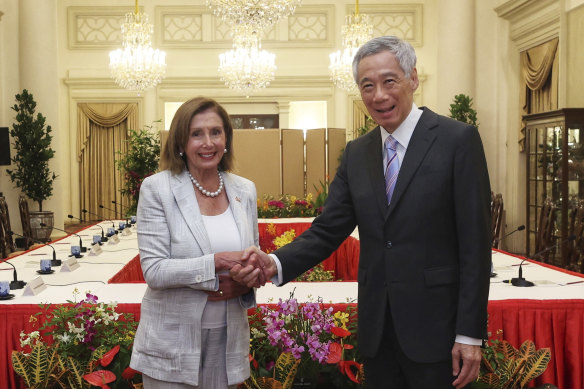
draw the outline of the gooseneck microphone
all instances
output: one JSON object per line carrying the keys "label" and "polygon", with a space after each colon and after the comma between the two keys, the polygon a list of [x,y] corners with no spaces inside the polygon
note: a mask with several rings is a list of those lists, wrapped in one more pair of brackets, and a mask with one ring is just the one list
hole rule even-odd
{"label": "gooseneck microphone", "polygon": [[[51,247],[53,251],[53,253],[51,261],[51,266],[61,266],[62,262],[61,260],[56,258],[56,251],[54,247],[50,244],[39,240],[33,240],[33,242],[43,244],[43,245]],[[11,235],[15,235],[26,239],[26,237],[22,235],[12,232],[14,231],[9,231],[7,232]]]}
{"label": "gooseneck microphone", "polygon": [[[523,278],[522,271],[522,265],[527,258],[522,260],[519,266],[518,277],[511,279],[511,285],[519,287],[530,287],[535,285],[534,283]],[[561,241],[538,252],[532,256],[532,259],[536,259],[543,254],[569,241],[572,241],[576,239],[576,235],[570,235],[565,239]]]}
{"label": "gooseneck microphone", "polygon": [[[123,211],[124,207],[127,211],[130,208],[126,206],[121,204],[122,203],[118,203],[114,200],[112,200],[112,204],[120,206],[120,210],[121,208]],[[131,226],[130,218],[127,214],[125,217],[126,226]],[[123,215],[123,212],[120,213]]]}
{"label": "gooseneck microphone", "polygon": [[[13,281],[10,282],[10,289],[12,290],[23,289],[26,284],[26,282],[18,279],[16,267],[10,262],[8,262],[8,258],[2,259],[2,263],[4,263],[8,264],[13,267]],[[11,234],[11,230],[6,233]]]}
{"label": "gooseneck microphone", "polygon": [[83,214],[84,213],[88,213],[92,215],[96,216],[100,219],[98,220],[103,220],[107,221],[112,222],[112,226],[114,229],[115,231],[115,222],[114,224],[113,220],[108,219],[104,219],[103,217],[99,215],[89,211],[86,209],[82,209]]}
{"label": "gooseneck microphone", "polygon": [[[96,224],[101,230],[101,242],[107,242],[108,240],[108,239],[105,235],[104,230],[102,226],[98,224]],[[76,219],[82,221],[83,223],[83,220],[79,218],[75,217],[70,214],[69,213],[68,218],[72,219]]]}
{"label": "gooseneck microphone", "polygon": [[[114,209],[108,208],[101,204],[99,204],[98,207],[102,209],[108,210],[112,212],[114,212],[115,215],[117,215],[117,211]],[[121,216],[121,211],[120,214]]]}
{"label": "gooseneck microphone", "polygon": [[[76,236],[79,237],[79,241],[80,251],[82,252],[86,252],[87,250],[87,248],[83,246],[81,236],[78,234],[73,232],[71,234]],[[59,231],[66,232],[64,233],[69,234],[66,230],[58,228],[53,226],[53,228]],[[46,224],[44,223],[40,223],[41,227],[46,227]]]}
{"label": "gooseneck microphone", "polygon": [[495,238],[494,244],[496,244],[500,242],[509,236],[519,231],[521,231],[525,229],[525,225],[520,225],[514,230],[504,235],[505,236]]}

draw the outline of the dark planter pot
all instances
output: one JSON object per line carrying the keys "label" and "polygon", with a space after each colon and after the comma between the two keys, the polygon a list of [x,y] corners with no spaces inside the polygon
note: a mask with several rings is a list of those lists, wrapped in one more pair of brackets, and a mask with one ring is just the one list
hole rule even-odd
{"label": "dark planter pot", "polygon": [[[54,213],[51,211],[33,211],[29,213],[33,239],[36,241],[48,242],[50,239],[54,224]],[[42,227],[40,223],[44,223],[47,227]]]}

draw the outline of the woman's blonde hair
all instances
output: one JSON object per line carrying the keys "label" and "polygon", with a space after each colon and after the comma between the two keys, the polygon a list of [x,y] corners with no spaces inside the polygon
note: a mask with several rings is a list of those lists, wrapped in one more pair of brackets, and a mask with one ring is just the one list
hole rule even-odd
{"label": "woman's blonde hair", "polygon": [[184,103],[179,107],[174,116],[170,128],[168,138],[162,152],[160,163],[161,170],[169,170],[174,174],[178,174],[184,170],[186,165],[186,158],[179,155],[180,151],[185,150],[188,140],[190,129],[190,124],[193,117],[198,114],[208,110],[212,110],[219,115],[222,120],[226,138],[226,147],[227,151],[223,156],[219,164],[219,169],[223,171],[230,171],[233,167],[234,157],[232,144],[233,138],[233,128],[229,116],[223,107],[213,99],[202,97],[196,97]]}

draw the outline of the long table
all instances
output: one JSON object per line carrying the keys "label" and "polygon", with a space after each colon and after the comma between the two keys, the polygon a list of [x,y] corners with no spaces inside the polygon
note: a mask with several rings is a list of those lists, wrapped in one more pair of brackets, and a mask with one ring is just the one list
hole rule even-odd
{"label": "long table", "polygon": [[[493,251],[494,269],[498,276],[492,278],[489,299],[489,330],[493,335],[502,330],[502,338],[518,348],[524,340],[532,339],[538,348],[551,347],[552,360],[543,375],[536,380],[536,384],[551,383],[563,389],[584,388],[584,281],[584,276],[527,260],[523,264],[523,276],[537,285],[531,288],[519,288],[503,281],[517,276],[519,265],[524,259],[501,251]],[[49,286],[40,294],[33,296],[22,296],[22,290],[13,291],[14,299],[0,302],[0,388],[20,388],[10,363],[11,351],[18,348],[20,331],[31,332],[32,326],[29,322],[30,315],[39,312],[38,303],[49,303],[60,304],[73,299],[74,288],[82,293],[89,291],[98,296],[100,301],[118,301],[118,312],[133,313],[138,320],[140,316],[140,304],[146,285],[138,280],[140,271],[131,276],[128,270],[137,263],[138,250],[135,233],[126,237],[122,237],[117,245],[104,244],[104,253],[94,257],[86,255],[80,261],[80,268],[71,273],[57,272],[49,276],[41,276]],[[269,284],[257,291],[258,304],[269,304],[289,297],[292,291],[300,302],[320,297],[327,303],[338,304],[357,303],[357,282],[331,282],[327,283],[292,283],[279,287]],[[28,281],[35,277],[39,259],[49,257],[52,252],[48,247],[42,247],[10,260],[18,269],[19,278]],[[57,257],[65,260],[71,243],[77,243],[79,238],[70,236],[52,244],[57,249]],[[92,235],[101,229],[95,226],[79,232],[86,246]],[[0,280],[12,280],[12,267],[0,264]],[[122,276],[124,283],[111,283]],[[284,220],[276,220],[276,224],[286,224]],[[356,258],[345,258],[352,263]],[[105,228],[111,224],[101,223]],[[334,260],[343,262],[339,256]],[[356,255],[352,252],[345,255]]]}

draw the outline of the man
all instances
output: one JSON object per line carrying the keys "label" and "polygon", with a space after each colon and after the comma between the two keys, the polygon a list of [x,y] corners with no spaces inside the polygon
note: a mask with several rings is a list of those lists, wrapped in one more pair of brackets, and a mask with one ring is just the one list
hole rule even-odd
{"label": "man", "polygon": [[294,241],[268,256],[256,248],[248,249],[249,262],[246,267],[235,266],[230,273],[237,280],[252,285],[257,279],[273,278],[277,284],[285,283],[328,257],[358,225],[360,239],[360,256],[358,282],[358,347],[365,360],[365,381],[368,388],[408,388],[413,389],[462,388],[478,377],[481,339],[486,338],[487,308],[491,254],[490,241],[490,187],[483,147],[476,128],[436,114],[427,108],[420,109],[413,103],[413,95],[419,84],[414,50],[408,43],[394,37],[378,37],[360,47],[353,63],[354,76],[367,109],[379,126],[369,133],[347,144],[341,164],[331,185],[323,213],[315,219],[311,227]]}

